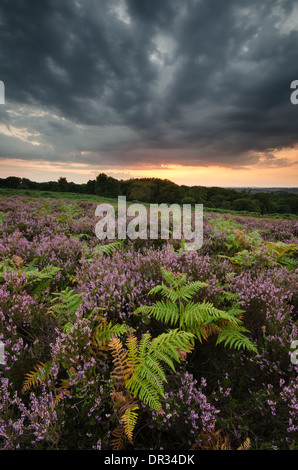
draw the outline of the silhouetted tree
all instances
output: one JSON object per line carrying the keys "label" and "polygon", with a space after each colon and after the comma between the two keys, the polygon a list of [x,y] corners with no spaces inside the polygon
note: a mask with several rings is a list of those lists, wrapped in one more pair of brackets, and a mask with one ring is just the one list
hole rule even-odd
{"label": "silhouetted tree", "polygon": [[100,173],[97,177],[95,181],[95,194],[101,196],[106,197],[110,197],[114,198],[121,194],[121,187],[120,182],[116,179],[112,177],[110,177],[103,173]]}
{"label": "silhouetted tree", "polygon": [[61,177],[58,179],[57,186],[57,191],[62,192],[67,192],[69,190],[68,187],[68,183],[66,177]]}

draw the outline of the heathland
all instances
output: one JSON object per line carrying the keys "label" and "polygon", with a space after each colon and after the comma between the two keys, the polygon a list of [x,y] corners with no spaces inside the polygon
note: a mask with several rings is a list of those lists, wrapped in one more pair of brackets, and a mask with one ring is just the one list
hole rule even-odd
{"label": "heathland", "polygon": [[[197,250],[185,250],[183,240],[128,240],[98,240],[95,234],[95,209],[100,202],[118,203],[116,199],[105,199],[103,195],[24,190],[2,190],[0,196],[0,335],[3,355],[0,366],[0,449],[104,449],[126,450],[277,449],[297,449],[298,374],[297,312],[298,302],[298,221],[294,216],[249,213],[246,206],[244,213],[222,208],[218,211],[206,208],[203,225],[203,246]],[[190,198],[179,202],[194,203]]]}

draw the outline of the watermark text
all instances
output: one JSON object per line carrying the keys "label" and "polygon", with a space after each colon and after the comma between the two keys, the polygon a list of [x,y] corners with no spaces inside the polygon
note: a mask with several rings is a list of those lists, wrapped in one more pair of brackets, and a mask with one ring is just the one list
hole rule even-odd
{"label": "watermark text", "polygon": [[98,239],[102,240],[107,239],[112,240],[116,238],[121,239],[129,238],[132,240],[140,239],[147,240],[145,239],[155,240],[159,238],[164,239],[168,239],[185,240],[185,250],[196,250],[202,247],[203,241],[203,204],[195,204],[193,211],[191,204],[183,204],[183,208],[178,204],[150,204],[148,208],[144,205],[139,203],[130,204],[127,208],[125,196],[118,196],[117,218],[117,222],[115,208],[112,204],[99,204],[96,209],[95,213],[100,219],[96,225],[95,232]]}
{"label": "watermark text", "polygon": [[295,89],[296,90],[292,92],[290,99],[292,104],[297,105],[298,103],[298,80],[293,80],[291,84],[291,89]]}
{"label": "watermark text", "polygon": [[5,360],[5,349],[4,344],[1,340],[0,343],[0,364],[4,364]]}
{"label": "watermark text", "polygon": [[0,80],[0,104],[5,104],[5,89],[4,82]]}

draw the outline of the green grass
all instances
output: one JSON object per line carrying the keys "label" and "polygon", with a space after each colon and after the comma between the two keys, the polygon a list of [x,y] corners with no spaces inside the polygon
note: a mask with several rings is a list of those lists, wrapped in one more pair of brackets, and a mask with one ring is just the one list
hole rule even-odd
{"label": "green grass", "polygon": [[[35,198],[48,198],[74,201],[72,202],[87,201],[97,203],[108,203],[114,205],[118,204],[118,198],[110,198],[89,194],[66,192],[62,192],[50,191],[17,189],[7,188],[0,188],[0,195],[8,195],[25,196]],[[261,214],[253,212],[228,210],[230,209],[211,208],[204,205],[203,208],[205,213],[212,212],[220,214],[237,215],[248,218],[252,217],[270,219],[275,219],[298,220],[298,215],[292,214],[282,214],[278,213],[266,214]],[[127,201],[128,205],[135,203],[139,203],[139,201]],[[142,202],[143,206],[149,207],[151,203]]]}
{"label": "green grass", "polygon": [[36,198],[66,199],[72,201],[79,201],[100,202],[104,202],[112,204],[117,204],[117,198],[107,198],[102,196],[98,196],[90,194],[77,193],[67,192],[45,191],[40,190],[36,190],[8,189],[0,188],[0,195],[9,195],[24,196]]}

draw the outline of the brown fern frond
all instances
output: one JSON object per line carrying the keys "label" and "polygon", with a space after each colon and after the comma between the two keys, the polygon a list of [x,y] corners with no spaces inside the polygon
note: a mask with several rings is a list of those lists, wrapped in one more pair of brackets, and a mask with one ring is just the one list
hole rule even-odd
{"label": "brown fern frond", "polygon": [[24,264],[24,260],[19,256],[13,256],[12,259],[12,264],[13,264],[15,268],[19,269],[23,269],[22,268]]}
{"label": "brown fern frond", "polygon": [[110,441],[110,444],[113,450],[123,450],[124,442],[125,435],[124,426],[123,424],[119,424],[111,433],[113,437],[115,438]]}
{"label": "brown fern frond", "polygon": [[137,422],[138,416],[136,412],[139,408],[137,403],[129,394],[125,395],[122,391],[117,391],[114,389],[112,393],[112,398],[114,402],[115,402],[119,409],[118,413],[119,419],[119,426],[114,430],[112,434],[116,437],[111,443],[114,447],[114,451],[119,449],[115,449],[115,447],[123,446],[123,439],[125,436],[132,445],[133,443],[133,432]]}
{"label": "brown fern frond", "polygon": [[222,429],[215,431],[214,426],[213,429],[207,432],[202,432],[199,436],[198,443],[196,443],[192,446],[191,450],[232,450],[229,443],[229,436],[222,436]]}
{"label": "brown fern frond", "polygon": [[[125,402],[123,402],[121,407],[119,411],[119,415],[122,416],[126,411],[134,406],[137,406],[137,401],[133,398],[131,396],[127,390],[127,394],[125,397]],[[120,419],[121,421],[121,418]]]}
{"label": "brown fern frond", "polygon": [[65,389],[61,389],[60,393],[56,396],[52,406],[52,411],[53,411],[59,402],[64,399],[65,396],[69,396],[70,394],[70,392],[69,391]]}
{"label": "brown fern frond", "polygon": [[248,450],[250,448],[251,444],[251,442],[249,438],[246,438],[246,439],[243,444],[238,447],[237,450]]}
{"label": "brown fern frond", "polygon": [[70,386],[70,380],[69,378],[67,379],[61,379],[60,384],[59,390],[64,389],[68,389]]}
{"label": "brown fern frond", "polygon": [[207,340],[207,338],[213,335],[213,334],[217,334],[221,331],[219,327],[216,325],[211,323],[207,325],[203,325],[201,328],[201,332],[204,339]]}
{"label": "brown fern frond", "polygon": [[27,391],[32,387],[38,386],[40,384],[45,381],[46,377],[44,370],[44,369],[48,363],[40,363],[34,367],[33,371],[29,372],[30,373],[25,374],[25,379],[22,386],[21,393],[23,394]]}
{"label": "brown fern frond", "polygon": [[248,248],[249,246],[249,244],[245,236],[244,232],[238,229],[234,229],[233,232],[237,241],[245,248]]}
{"label": "brown fern frond", "polygon": [[125,434],[131,444],[133,444],[133,432],[137,422],[138,416],[136,412],[135,411],[139,409],[139,406],[135,404],[130,404],[120,419],[120,423],[123,424]]}
{"label": "brown fern frond", "polygon": [[128,389],[124,389],[120,391],[113,388],[111,395],[111,397],[116,406],[117,410],[117,415],[120,416],[124,414],[130,407],[134,406],[138,403],[137,402],[131,395]]}
{"label": "brown fern frond", "polygon": [[55,316],[54,310],[53,307],[50,307],[50,309],[49,307],[45,313],[45,315],[51,315]]}
{"label": "brown fern frond", "polygon": [[[199,436],[198,442],[192,446],[191,450],[233,450],[230,444],[230,438],[227,434],[223,436],[223,431],[224,430],[220,429],[216,431],[214,427],[213,430],[206,432],[202,432]],[[251,442],[249,438],[247,438],[242,445],[240,445],[236,450],[249,450]]]}
{"label": "brown fern frond", "polygon": [[185,351],[178,349],[177,352],[178,356],[180,361],[182,362],[186,360],[188,354],[192,351],[193,351],[194,347],[194,345],[190,345],[190,346],[189,350]]}
{"label": "brown fern frond", "polygon": [[125,386],[126,382],[130,377],[132,373],[132,369],[127,363],[127,351],[124,350],[121,342],[118,337],[113,337],[109,343],[109,347],[111,351],[113,358],[114,367],[113,372],[113,376],[115,380],[118,387]]}
{"label": "brown fern frond", "polygon": [[111,397],[114,403],[120,408],[122,408],[127,401],[127,397],[124,395],[123,391],[117,391],[114,387],[111,394]]}
{"label": "brown fern frond", "polygon": [[139,408],[137,401],[133,398],[128,390],[120,391],[115,388],[113,388],[111,395],[112,399],[115,404],[118,411],[116,411],[119,418],[119,424],[124,426],[124,434],[132,445],[133,443],[133,433],[138,417],[136,412]]}

